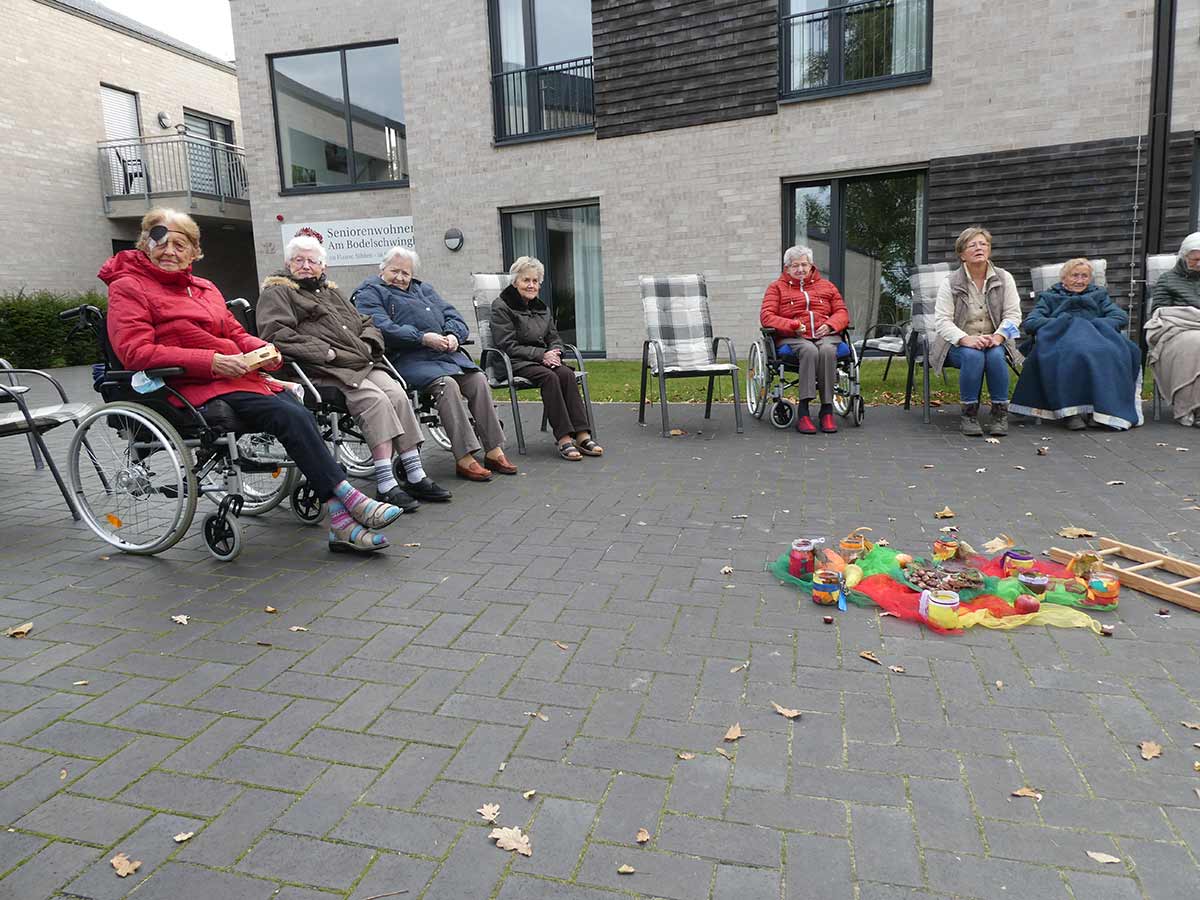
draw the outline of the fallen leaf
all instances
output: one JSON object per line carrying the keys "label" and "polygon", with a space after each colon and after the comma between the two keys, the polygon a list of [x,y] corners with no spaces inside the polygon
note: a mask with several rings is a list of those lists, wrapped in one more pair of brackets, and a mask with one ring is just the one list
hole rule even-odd
{"label": "fallen leaf", "polygon": [[1157,447],[1167,447],[1168,445],[1167,443],[1163,442],[1156,442],[1155,445]]}
{"label": "fallen leaf", "polygon": [[307,627],[296,625],[289,627],[289,631],[294,632],[306,632],[309,630]]}
{"label": "fallen leaf", "polygon": [[946,534],[955,534],[958,530],[957,526],[951,525],[949,526],[944,526],[939,529],[940,532]]}
{"label": "fallen leaf", "polygon": [[403,548],[419,548],[422,546],[420,542],[410,542],[408,543],[402,543],[400,546]]}
{"label": "fallen leaf", "polygon": [[1116,486],[1125,485],[1127,482],[1120,480],[1111,480],[1106,482],[1107,486]]}
{"label": "fallen leaf", "polygon": [[905,674],[905,668],[900,665],[891,665],[888,667],[891,672],[899,674]]}
{"label": "fallen leaf", "polygon": [[682,751],[677,753],[677,758],[686,761],[695,759],[696,754],[688,751]]}
{"label": "fallen leaf", "polygon": [[1049,454],[1050,447],[1045,446],[1039,446],[1036,451],[1038,456],[1044,456]]}
{"label": "fallen leaf", "polygon": [[73,682],[73,686],[85,686],[89,684],[89,680],[82,680]]}
{"label": "fallen leaf", "polygon": [[59,774],[60,780],[65,780],[68,776],[68,770],[65,768],[61,768]]}
{"label": "fallen leaf", "polygon": [[651,836],[647,829],[643,828],[638,830],[635,838],[636,842],[640,844],[648,842],[650,840]]}
{"label": "fallen leaf", "polygon": [[730,518],[734,520],[741,520],[748,519],[748,514],[738,514],[736,515],[731,515]]}
{"label": "fallen leaf", "polygon": [[522,833],[518,826],[513,827],[502,827],[494,828],[489,834],[489,838],[496,840],[498,849],[508,851],[514,851],[529,858],[532,854],[529,836]]}
{"label": "fallen leaf", "polygon": [[553,642],[556,647],[563,651],[570,651],[570,646],[560,641],[556,641]]}
{"label": "fallen leaf", "polygon": [[118,877],[124,878],[136,871],[143,863],[139,860],[130,860],[125,853],[119,853],[109,861],[115,869]]}
{"label": "fallen leaf", "polygon": [[1086,459],[1090,459],[1094,460],[1098,458],[1097,457],[1093,455],[1085,454],[1084,457]]}
{"label": "fallen leaf", "polygon": [[936,468],[934,464],[925,464],[921,467],[924,469],[932,469]]}
{"label": "fallen leaf", "polygon": [[536,794],[536,789],[531,789],[522,793],[523,799],[529,800],[533,798]]}
{"label": "fallen leaf", "polygon": [[495,824],[501,807],[497,804],[485,804],[475,811],[486,821]]}
{"label": "fallen leaf", "polygon": [[801,712],[796,709],[786,708],[773,701],[770,703],[775,712],[790,720],[798,718],[801,716]]}
{"label": "fallen leaf", "polygon": [[684,430],[676,428],[672,428],[669,433],[672,436],[679,436],[686,435],[688,432]]}
{"label": "fallen leaf", "polygon": [[1108,864],[1121,862],[1120,858],[1111,855],[1106,853],[1094,851],[1087,851],[1087,856],[1099,863]]}
{"label": "fallen leaf", "polygon": [[621,864],[617,869],[617,873],[624,875],[633,874],[637,871],[635,868],[627,864]]}
{"label": "fallen leaf", "polygon": [[945,506],[942,510],[935,512],[935,518],[940,519],[952,518],[956,515],[949,506]]}
{"label": "fallen leaf", "polygon": [[1002,680],[998,680],[994,683],[997,690],[1002,690],[1004,686],[1004,682]]}
{"label": "fallen leaf", "polygon": [[258,640],[260,641],[256,641],[256,645],[265,647],[269,647],[273,646],[272,643],[264,641]]}
{"label": "fallen leaf", "polygon": [[1143,760],[1150,760],[1162,756],[1162,746],[1153,741],[1143,741],[1138,744]]}
{"label": "fallen leaf", "polygon": [[182,625],[189,625],[189,616],[181,614],[171,616],[172,621]]}
{"label": "fallen leaf", "polygon": [[734,742],[741,738],[744,734],[740,727],[740,723],[736,723],[728,729],[723,738],[724,742]]}
{"label": "fallen leaf", "polygon": [[[1193,767],[1194,771],[1200,772],[1200,761],[1198,761],[1193,763]],[[1200,744],[1198,744],[1194,746],[1200,746]]]}
{"label": "fallen leaf", "polygon": [[746,661],[733,667],[729,670],[731,675],[732,674],[748,669],[749,663],[750,662]]}
{"label": "fallen leaf", "polygon": [[1027,787],[1022,787],[1010,793],[1012,797],[1023,797],[1033,799],[1037,801],[1041,801],[1043,797],[1042,793],[1031,788]]}
{"label": "fallen leaf", "polygon": [[1189,452],[1189,448],[1185,447],[1177,447],[1174,449],[1178,452]]}
{"label": "fallen leaf", "polygon": [[983,547],[988,552],[994,554],[1011,547],[1015,546],[1014,541],[1007,534],[1001,533],[1000,535],[984,543]]}
{"label": "fallen leaf", "polygon": [[987,444],[1000,444],[999,438],[989,437],[985,439]]}
{"label": "fallen leaf", "polygon": [[532,718],[536,718],[542,721],[549,721],[549,717],[541,711],[526,711],[525,715]]}
{"label": "fallen leaf", "polygon": [[728,575],[733,574],[734,570],[732,566],[726,565],[720,569],[720,574],[724,575]]}
{"label": "fallen leaf", "polygon": [[1012,468],[1016,470],[1022,471],[1026,471],[1026,467],[1022,465],[1013,465]]}
{"label": "fallen leaf", "polygon": [[980,467],[975,470],[976,475],[977,474],[981,474],[986,473],[987,470],[986,467]]}
{"label": "fallen leaf", "polygon": [[33,622],[28,622],[21,625],[10,628],[5,631],[6,636],[17,638],[24,638],[29,634],[33,626]]}
{"label": "fallen leaf", "polygon": [[735,757],[727,751],[720,747],[716,747],[714,751],[731,762]]}
{"label": "fallen leaf", "polygon": [[878,658],[872,651],[865,651],[860,651],[859,656],[864,659],[877,665],[883,665]]}
{"label": "fallen leaf", "polygon": [[177,834],[173,838],[174,842],[179,843],[185,842],[194,836],[194,832],[182,832]]}
{"label": "fallen leaf", "polygon": [[1060,529],[1057,533],[1060,536],[1074,539],[1096,537],[1096,532],[1071,525]]}
{"label": "fallen leaf", "polygon": [[1181,721],[1180,724],[1186,728],[1193,730],[1200,730],[1200,722]]}
{"label": "fallen leaf", "polygon": [[264,608],[264,612],[268,614],[274,614],[278,612],[277,608],[269,605]]}

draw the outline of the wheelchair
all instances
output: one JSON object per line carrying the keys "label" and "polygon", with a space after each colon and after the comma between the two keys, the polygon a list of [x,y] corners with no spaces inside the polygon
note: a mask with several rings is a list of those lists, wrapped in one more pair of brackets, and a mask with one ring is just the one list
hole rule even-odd
{"label": "wheelchair", "polygon": [[[775,329],[761,328],[761,337],[752,344],[749,352],[746,383],[746,400],[748,409],[755,418],[762,419],[770,405],[770,423],[778,429],[787,429],[794,423],[797,413],[797,406],[785,397],[786,390],[798,386],[798,377],[789,377],[798,371],[796,363],[777,351],[774,338]],[[833,408],[836,414],[857,426],[861,425],[865,417],[865,404],[861,394],[859,353],[850,339],[850,333],[848,329],[839,333],[840,342],[837,348],[836,382],[834,386]]]}
{"label": "wheelchair", "polygon": [[[291,495],[294,510],[303,521],[315,521],[310,510],[306,518],[294,506],[308,485],[273,435],[252,432],[219,397],[197,409],[169,385],[145,394],[133,389],[134,372],[122,369],[108,341],[104,312],[89,304],[61,312],[60,319],[75,323],[73,333],[86,329],[94,333],[104,361],[94,367],[94,386],[105,402],[81,418],[68,450],[68,481],[85,524],[98,537],[121,552],[151,556],[178,544],[192,525],[200,496],[217,505],[204,516],[202,530],[205,545],[212,556],[224,562],[236,558],[242,550],[241,515],[264,515]],[[147,370],[147,377],[167,378],[184,374],[182,367]],[[317,519],[324,511],[317,501]]]}

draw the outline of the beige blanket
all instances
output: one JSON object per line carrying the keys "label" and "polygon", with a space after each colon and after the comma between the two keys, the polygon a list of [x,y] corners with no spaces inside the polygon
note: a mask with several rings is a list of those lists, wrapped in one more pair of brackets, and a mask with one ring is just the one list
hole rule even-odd
{"label": "beige blanket", "polygon": [[1195,425],[1200,417],[1200,309],[1192,307],[1164,307],[1155,311],[1145,327],[1147,341],[1150,348],[1148,360],[1152,367],[1159,392],[1170,406],[1175,420],[1185,426]]}

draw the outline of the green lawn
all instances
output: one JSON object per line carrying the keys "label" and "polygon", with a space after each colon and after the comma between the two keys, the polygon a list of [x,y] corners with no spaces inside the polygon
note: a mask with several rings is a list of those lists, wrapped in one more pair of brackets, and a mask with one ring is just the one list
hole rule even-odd
{"label": "green lawn", "polygon": [[[589,378],[591,395],[594,402],[637,402],[640,388],[640,361],[610,360],[589,360],[585,363]],[[907,367],[904,359],[898,358],[892,362],[887,381],[882,380],[886,360],[873,359],[865,360],[861,367],[862,393],[868,405],[903,405]],[[668,381],[668,400],[672,402],[704,402],[708,382],[702,378],[682,378]],[[931,373],[931,399],[936,403],[957,403],[958,371],[947,368],[945,380]],[[715,399],[727,401],[731,398],[730,378],[719,378],[716,385]],[[1152,376],[1148,369],[1142,393],[1145,399],[1151,398]],[[648,381],[647,394],[657,401],[657,381],[651,376]],[[920,402],[921,372],[919,368],[915,374],[914,399]],[[740,384],[744,401],[745,363],[741,367]],[[497,391],[497,399],[507,400],[507,391]],[[1015,376],[1010,379],[1010,391],[1015,385]]]}

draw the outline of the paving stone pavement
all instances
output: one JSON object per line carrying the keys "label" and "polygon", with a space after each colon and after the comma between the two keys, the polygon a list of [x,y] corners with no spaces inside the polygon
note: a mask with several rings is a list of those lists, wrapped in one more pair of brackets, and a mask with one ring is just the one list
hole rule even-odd
{"label": "paving stone pavement", "polygon": [[[918,412],[870,408],[863,428],[808,439],[753,420],[736,436],[728,406],[706,423],[700,406],[675,406],[673,423],[691,433],[665,441],[623,404],[598,409],[604,459],[560,462],[527,406],[530,447],[519,476],[482,486],[453,481],[449,454],[427,452],[430,471],[456,492],[451,505],[428,506],[389,529],[394,543],[420,543],[366,559],[327,555],[321,531],[301,526],[283,508],[246,524],[246,552],[229,565],[210,560],[196,531],[158,559],[111,554],[67,514],[48,473],[34,473],[24,440],[0,440],[0,628],[33,621],[29,638],[0,638],[0,899],[357,900],[397,892],[411,900],[602,900],[613,895],[678,900],[893,900],[900,898],[1200,898],[1200,734],[1179,724],[1200,719],[1200,616],[1126,591],[1109,640],[1083,630],[1033,628],[942,637],[853,606],[832,624],[764,570],[796,535],[837,537],[861,525],[898,547],[927,548],[939,529],[932,512],[949,503],[965,538],[979,542],[1003,531],[1037,550],[1064,541],[1053,533],[1070,523],[1195,559],[1199,548],[1200,433],[1154,422],[1128,435],[1026,424],[997,446],[956,436],[953,410],[922,427]],[[534,852],[527,858],[497,850],[477,809],[499,803],[498,822],[526,830]],[[120,880],[107,861],[119,851],[143,864]],[[82,370],[61,371],[73,395],[87,396]],[[1137,751],[1143,739],[1162,744],[1162,757],[1145,762]],[[906,670],[900,675],[859,658],[862,649]],[[794,722],[772,713],[771,701],[804,711]],[[1044,792],[1041,802],[1009,796],[1025,784]],[[721,740],[734,721],[746,734],[735,746]],[[1093,863],[1086,851],[1111,853],[1119,863]],[[51,436],[61,462],[69,434]]]}

